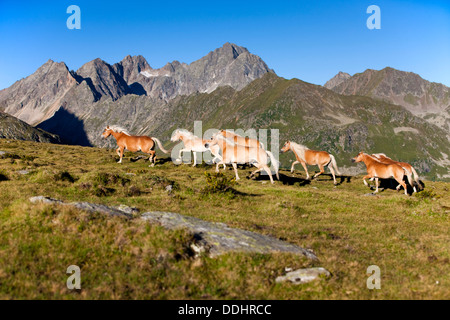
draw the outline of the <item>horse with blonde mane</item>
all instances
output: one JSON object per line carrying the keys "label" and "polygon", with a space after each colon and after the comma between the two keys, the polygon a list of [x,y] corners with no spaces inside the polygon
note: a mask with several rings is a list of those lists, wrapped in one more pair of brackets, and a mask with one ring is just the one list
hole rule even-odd
{"label": "horse with blonde mane", "polygon": [[337,182],[335,177],[335,173],[341,175],[338,169],[335,157],[327,152],[323,151],[319,151],[311,150],[305,146],[291,141],[286,141],[286,142],[281,150],[282,153],[292,150],[297,160],[293,162],[291,168],[291,173],[295,172],[294,171],[294,166],[300,162],[303,167],[307,175],[306,180],[310,177],[307,169],[307,165],[316,165],[320,168],[320,172],[314,175],[313,179],[325,172],[323,167],[328,166],[333,178],[334,183],[336,186]]}
{"label": "horse with blonde mane", "polygon": [[[206,148],[205,144],[211,140],[205,140],[200,138],[196,136],[192,133],[187,130],[183,129],[176,129],[172,135],[171,140],[173,142],[182,141],[185,147],[179,151],[178,161],[182,161],[182,152],[193,152],[194,160],[193,168],[197,163],[197,157],[196,152],[202,152],[210,151],[214,156],[213,163],[217,160],[222,160],[220,153],[219,146],[214,146],[210,148]],[[227,167],[224,163],[224,169]]]}
{"label": "horse with blonde mane", "polygon": [[[404,169],[409,183],[413,189],[414,194],[415,193],[417,192],[416,185],[420,188],[421,185],[419,181],[419,177],[416,171],[409,163],[396,161],[388,157],[383,153],[379,153],[375,154],[371,155],[376,158],[379,161],[383,163],[390,164],[398,164]],[[412,178],[413,173],[414,175],[414,181]],[[398,184],[397,189],[401,188]]]}
{"label": "horse with blonde mane", "polygon": [[135,136],[131,135],[123,128],[116,126],[107,126],[102,133],[102,137],[105,139],[112,135],[116,140],[118,147],[116,151],[120,158],[118,163],[122,163],[123,154],[125,149],[126,149],[132,152],[136,152],[141,151],[145,153],[150,154],[149,161],[152,162],[151,166],[155,165],[156,160],[155,141],[162,152],[167,153],[168,155],[169,151],[165,150],[162,145],[160,141],[156,137],[140,136]]}
{"label": "horse with blonde mane", "polygon": [[[363,177],[363,181],[365,185],[370,187],[366,180],[368,178],[375,178],[376,186],[375,194],[378,192],[379,182],[379,178],[384,179],[388,179],[392,177],[403,187],[405,191],[405,195],[408,195],[407,190],[407,186],[403,180],[406,170],[399,165],[392,163],[390,164],[382,163],[375,158],[361,151],[356,157],[352,159],[352,162],[362,162],[366,165],[367,171],[367,175]],[[399,187],[396,189],[399,190]]]}
{"label": "horse with blonde mane", "polygon": [[205,148],[210,148],[218,145],[222,151],[222,161],[216,164],[216,172],[219,172],[218,168],[220,164],[232,164],[236,176],[236,180],[240,179],[238,175],[237,164],[241,164],[248,163],[253,165],[258,168],[258,169],[251,173],[250,178],[254,176],[258,172],[263,170],[266,171],[272,184],[274,183],[272,176],[272,173],[268,165],[270,159],[275,169],[277,179],[279,180],[278,169],[278,162],[272,153],[259,147],[250,147],[237,144],[225,137],[219,132],[213,136],[213,138],[205,144]]}
{"label": "horse with blonde mane", "polygon": [[228,130],[221,130],[217,133],[228,139],[232,141],[236,144],[244,146],[258,148],[263,148],[264,150],[264,146],[259,140],[247,137],[244,137],[233,132]]}

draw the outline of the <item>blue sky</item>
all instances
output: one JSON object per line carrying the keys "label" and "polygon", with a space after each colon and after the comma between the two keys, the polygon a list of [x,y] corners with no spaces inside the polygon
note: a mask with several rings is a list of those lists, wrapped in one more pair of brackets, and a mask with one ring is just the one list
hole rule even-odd
{"label": "blue sky", "polygon": [[[69,68],[75,70],[85,63],[98,57],[112,64],[121,60],[127,55],[143,55],[153,68],[161,67],[170,61],[177,60],[188,63],[195,61],[226,42],[231,42],[246,47],[253,53],[258,55],[279,75],[286,78],[297,78],[316,84],[323,84],[338,72],[343,71],[353,74],[369,69],[381,69],[387,66],[420,74],[425,79],[450,85],[450,0],[410,1],[387,1],[373,0],[325,1],[316,0],[276,1],[254,0],[241,1],[93,1],[20,1],[0,0],[0,89],[10,86],[16,81],[31,74],[49,59],[65,62]],[[74,4],[81,8],[81,30],[70,30],[66,27],[67,7]],[[366,13],[367,6],[377,4],[381,10],[381,30],[369,30],[366,26],[366,21],[370,15]]]}

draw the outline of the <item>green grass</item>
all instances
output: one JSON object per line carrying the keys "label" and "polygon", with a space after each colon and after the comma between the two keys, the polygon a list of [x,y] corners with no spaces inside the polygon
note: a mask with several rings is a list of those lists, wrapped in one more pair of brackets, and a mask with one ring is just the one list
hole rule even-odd
{"label": "green grass", "polygon": [[[240,181],[232,183],[233,173],[230,169],[217,182],[212,177],[213,167],[201,165],[196,168],[186,165],[176,166],[170,162],[159,161],[155,167],[149,168],[149,162],[142,160],[132,162],[125,157],[123,164],[116,164],[117,158],[113,150],[0,140],[0,149],[19,157],[0,159],[0,172],[7,179],[0,179],[0,298],[7,299],[303,299],[450,299],[450,260],[449,245],[450,183],[425,181],[425,191],[409,197],[388,188],[376,196],[364,196],[371,191],[362,184],[361,177],[349,177],[335,188],[329,175],[307,184],[303,172],[296,171],[293,177],[286,171],[281,171],[283,181],[271,185],[267,179],[246,180],[250,169],[240,169]],[[146,211],[171,211],[268,235],[314,250],[319,259],[316,263],[291,254],[228,254],[215,258],[201,257],[194,260],[189,248],[193,236],[181,230],[172,232],[136,219],[108,218],[100,214],[90,214],[66,207],[29,203],[29,196],[45,195],[65,201],[86,201],[111,205],[125,204]],[[330,270],[332,277],[300,286],[275,283],[275,277],[284,274],[285,267],[294,268],[320,266]],[[68,265],[81,266],[82,291],[70,291],[66,287]],[[375,264],[381,268],[381,290],[367,290],[367,267]],[[205,192],[208,177],[214,192]],[[26,175],[18,174],[23,169],[31,171]],[[233,193],[226,190],[231,182]],[[173,185],[171,193],[165,188]]]}

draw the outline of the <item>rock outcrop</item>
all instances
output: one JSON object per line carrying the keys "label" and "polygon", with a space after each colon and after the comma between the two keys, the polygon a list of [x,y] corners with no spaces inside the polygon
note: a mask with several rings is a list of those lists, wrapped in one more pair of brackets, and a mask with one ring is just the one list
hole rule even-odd
{"label": "rock outcrop", "polygon": [[282,252],[295,254],[303,256],[313,260],[317,260],[315,254],[310,251],[278,239],[249,231],[229,227],[225,224],[221,223],[215,223],[175,213],[167,212],[147,212],[140,215],[137,215],[137,209],[131,208],[124,206],[116,208],[102,205],[83,202],[65,203],[59,200],[41,196],[29,198],[32,203],[43,203],[70,206],[89,212],[97,212],[113,216],[120,216],[129,219],[137,216],[146,221],[153,224],[157,224],[168,229],[184,229],[193,234],[194,241],[191,244],[191,249],[198,254],[205,254],[212,257],[231,252],[262,253],[267,253]]}

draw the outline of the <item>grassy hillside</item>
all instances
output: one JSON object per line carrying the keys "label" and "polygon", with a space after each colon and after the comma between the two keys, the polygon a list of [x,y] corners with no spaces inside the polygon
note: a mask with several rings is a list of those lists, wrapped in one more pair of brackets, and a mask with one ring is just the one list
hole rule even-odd
{"label": "grassy hillside", "polygon": [[[161,161],[151,169],[143,159],[133,162],[127,157],[122,165],[116,164],[117,157],[112,150],[16,141],[0,140],[0,150],[8,152],[0,158],[0,298],[105,299],[384,299],[450,299],[450,252],[449,243],[450,183],[428,181],[423,192],[409,197],[388,188],[376,196],[365,196],[370,190],[363,185],[360,177],[343,177],[335,188],[329,175],[309,183],[302,172],[296,172],[294,176],[285,171],[281,172],[282,181],[272,185],[263,177],[253,180],[244,179],[250,169],[240,169],[241,180],[233,187],[237,192],[213,193],[205,191],[205,172],[213,172],[212,167],[205,165],[194,168],[187,165],[176,166],[170,161]],[[111,205],[137,206],[142,212],[159,210],[176,212],[276,237],[314,251],[321,261],[314,262],[289,254],[229,254],[212,259],[207,257],[192,258],[187,247],[192,236],[182,231],[168,231],[137,219],[107,218],[99,214],[89,214],[67,207],[29,203],[28,198],[37,195],[43,195],[67,201],[86,201]],[[276,276],[283,275],[285,267],[294,268],[320,266],[330,270],[332,277],[300,286],[274,283]],[[73,292],[66,289],[67,267],[73,264],[81,266],[82,292]],[[381,290],[366,289],[366,267],[376,264],[381,268]],[[173,186],[173,192],[165,191],[168,184]],[[28,170],[29,174],[20,174],[20,170]],[[227,171],[226,176],[233,177],[232,171]]]}

